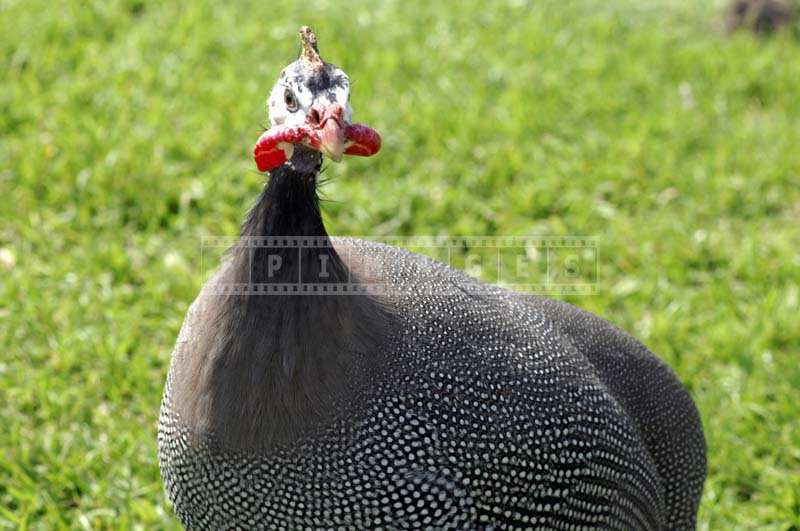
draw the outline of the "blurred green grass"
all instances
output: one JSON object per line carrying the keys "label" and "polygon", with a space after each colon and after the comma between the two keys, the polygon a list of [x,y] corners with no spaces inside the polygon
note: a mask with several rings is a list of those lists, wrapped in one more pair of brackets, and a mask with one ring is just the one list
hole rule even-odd
{"label": "blurred green grass", "polygon": [[251,164],[251,147],[265,120],[265,98],[280,69],[297,55],[296,28],[305,22],[318,30],[323,56],[351,74],[356,117],[381,131],[385,145],[379,157],[329,167],[325,211],[331,234],[463,235],[590,234],[599,237],[599,294],[571,300],[631,331],[672,365],[695,397],[705,424],[709,448],[709,472],[699,522],[706,529],[800,528],[800,363],[800,42],[788,32],[766,39],[720,31],[719,3],[546,1],[427,3],[409,1],[184,3],[130,1],[0,1],[0,54],[3,70],[0,94],[0,413],[0,528],[176,528],[165,501],[156,464],[155,423],[169,355],[184,313],[201,285],[200,240],[203,235],[232,235],[264,181]]}

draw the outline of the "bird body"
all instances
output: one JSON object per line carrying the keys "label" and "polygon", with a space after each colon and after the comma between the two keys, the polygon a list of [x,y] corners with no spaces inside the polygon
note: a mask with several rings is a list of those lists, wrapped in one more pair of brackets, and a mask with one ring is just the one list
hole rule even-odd
{"label": "bird body", "polygon": [[[282,122],[275,127],[301,127],[290,148],[280,146],[285,137],[271,129],[261,137],[255,156],[270,167],[269,181],[243,226],[241,239],[189,309],[174,352],[159,419],[159,460],[167,492],[182,523],[189,529],[692,529],[705,475],[705,443],[697,410],[672,371],[636,340],[597,317],[569,305],[484,284],[431,259],[382,244],[345,238],[328,238],[320,216],[315,188],[322,152],[339,159],[344,154],[371,154],[379,147],[371,133],[348,137],[349,111],[329,112],[331,101],[306,126]],[[305,294],[279,291],[291,283],[318,286],[381,285],[380,292]],[[312,55],[307,38],[303,56],[313,77],[326,70]],[[230,286],[258,286],[267,293],[231,291]],[[315,244],[282,245],[293,238]],[[343,121],[337,126],[319,117]]]}

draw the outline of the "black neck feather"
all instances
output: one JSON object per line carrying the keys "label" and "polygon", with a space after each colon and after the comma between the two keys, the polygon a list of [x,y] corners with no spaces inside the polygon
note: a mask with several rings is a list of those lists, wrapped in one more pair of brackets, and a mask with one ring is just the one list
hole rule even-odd
{"label": "black neck feather", "polygon": [[[284,164],[271,172],[268,183],[249,214],[243,226],[237,252],[242,271],[247,270],[248,283],[323,283],[347,281],[347,272],[340,258],[330,243],[321,215],[316,187],[318,167],[307,171],[300,171],[290,164]],[[318,246],[303,245],[303,240],[313,239],[319,242]],[[273,246],[269,243],[270,239],[277,239],[281,245]]]}
{"label": "black neck feather", "polygon": [[[235,293],[216,295],[211,292],[203,296],[192,325],[199,332],[183,365],[173,380],[175,404],[180,415],[197,432],[226,447],[249,451],[264,451],[268,448],[287,445],[333,421],[340,403],[366,379],[374,377],[376,356],[394,324],[384,303],[367,295]],[[245,221],[239,242],[231,250],[230,259],[211,282],[221,284],[305,283],[347,282],[348,270],[332,246],[308,247],[274,246],[270,239],[327,238],[316,193],[317,165],[304,172],[290,162],[272,171],[267,185]],[[276,257],[282,262],[277,274],[273,264]]]}
{"label": "black neck feather", "polygon": [[276,236],[327,236],[321,216],[316,188],[317,171],[303,172],[296,170],[287,163],[271,171],[266,187],[249,213],[242,229],[242,236],[249,237]]}

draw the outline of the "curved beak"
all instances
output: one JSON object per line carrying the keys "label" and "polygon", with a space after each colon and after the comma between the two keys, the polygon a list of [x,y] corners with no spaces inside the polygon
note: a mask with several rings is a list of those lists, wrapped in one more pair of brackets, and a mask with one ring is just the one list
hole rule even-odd
{"label": "curved beak", "polygon": [[336,119],[330,119],[326,121],[319,134],[320,144],[323,150],[330,158],[336,162],[341,162],[345,147],[345,129]]}
{"label": "curved beak", "polygon": [[345,150],[346,136],[346,125],[343,119],[343,108],[337,104],[321,107],[312,107],[307,119],[309,127],[315,134],[309,139],[312,146],[326,154],[337,163],[341,161]]}

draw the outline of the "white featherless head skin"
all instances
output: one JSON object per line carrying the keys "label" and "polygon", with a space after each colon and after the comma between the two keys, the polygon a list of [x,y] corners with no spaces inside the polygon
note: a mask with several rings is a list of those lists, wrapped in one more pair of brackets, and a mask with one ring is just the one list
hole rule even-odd
{"label": "white featherless head skin", "polygon": [[284,68],[269,95],[267,105],[270,124],[274,126],[300,126],[306,123],[308,114],[313,105],[326,106],[337,104],[343,106],[345,122],[351,122],[353,118],[353,111],[350,105],[350,79],[344,71],[333,64],[324,62],[319,54],[316,35],[305,25],[300,31],[301,40],[303,45],[299,58]]}

